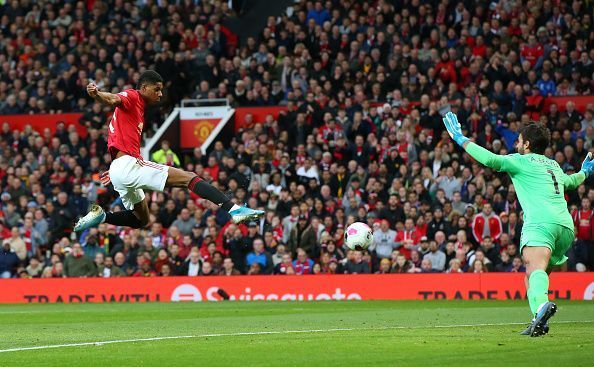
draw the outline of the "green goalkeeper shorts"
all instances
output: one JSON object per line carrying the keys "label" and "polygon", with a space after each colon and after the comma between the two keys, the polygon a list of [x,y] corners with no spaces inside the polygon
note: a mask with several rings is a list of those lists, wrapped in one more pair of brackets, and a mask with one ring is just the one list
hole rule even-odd
{"label": "green goalkeeper shorts", "polygon": [[522,229],[520,244],[520,251],[522,251],[525,246],[532,247],[548,247],[551,251],[551,257],[549,263],[550,266],[561,265],[566,262],[568,258],[565,255],[571,246],[574,240],[574,230],[557,224],[534,224],[532,225],[524,226]]}

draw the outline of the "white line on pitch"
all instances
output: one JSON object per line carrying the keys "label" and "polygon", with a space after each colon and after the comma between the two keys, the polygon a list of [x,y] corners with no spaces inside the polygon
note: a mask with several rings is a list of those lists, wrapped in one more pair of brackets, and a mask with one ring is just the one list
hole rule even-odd
{"label": "white line on pitch", "polygon": [[[515,322],[511,323],[490,323],[470,324],[448,325],[420,326],[394,326],[359,328],[339,328],[321,329],[299,330],[264,331],[252,332],[220,333],[191,335],[171,336],[144,338],[115,340],[62,344],[48,345],[2,349],[0,353],[34,350],[51,349],[71,347],[90,346],[100,346],[110,344],[128,343],[180,339],[203,338],[246,336],[271,335],[287,334],[312,333],[340,332],[347,331],[389,330],[400,329],[419,329],[442,328],[478,327],[499,326],[527,325],[526,322]],[[594,320],[586,320],[584,321],[560,321],[554,322],[555,324],[584,323],[594,323]]]}

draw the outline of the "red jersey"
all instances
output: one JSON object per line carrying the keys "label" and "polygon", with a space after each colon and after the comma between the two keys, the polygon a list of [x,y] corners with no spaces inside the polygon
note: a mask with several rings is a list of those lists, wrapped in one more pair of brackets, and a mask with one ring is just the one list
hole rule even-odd
{"label": "red jersey", "polygon": [[544,49],[542,45],[538,44],[533,47],[532,47],[527,44],[522,46],[521,51],[521,56],[525,59],[529,61],[532,67],[533,67],[537,64],[538,59],[544,55]]}
{"label": "red jersey", "polygon": [[585,240],[588,241],[593,239],[594,233],[594,228],[593,213],[592,209],[588,210],[589,211],[581,210],[574,211],[573,215],[573,219],[576,229],[576,237],[581,240]]}
{"label": "red jersey", "polygon": [[116,107],[109,125],[108,142],[108,149],[113,159],[119,151],[136,158],[141,158],[140,151],[140,147],[142,132],[144,124],[144,113],[145,103],[137,90],[129,89],[118,94],[121,100],[120,106]]}
{"label": "red jersey", "polygon": [[[395,242],[399,243],[405,240],[412,240],[414,245],[418,245],[422,236],[415,226],[412,230],[406,230],[398,231],[395,238]],[[398,249],[400,253],[404,255],[408,259],[410,259],[411,250],[406,248],[403,246]]]}

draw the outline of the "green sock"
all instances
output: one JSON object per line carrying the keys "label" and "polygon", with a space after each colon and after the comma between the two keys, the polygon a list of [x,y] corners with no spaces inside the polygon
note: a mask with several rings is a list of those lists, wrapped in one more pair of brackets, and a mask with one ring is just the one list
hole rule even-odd
{"label": "green sock", "polygon": [[549,279],[548,275],[545,271],[541,270],[536,270],[531,273],[529,280],[529,288],[527,292],[528,299],[531,310],[533,315],[537,314],[538,307],[549,300],[548,297]]}

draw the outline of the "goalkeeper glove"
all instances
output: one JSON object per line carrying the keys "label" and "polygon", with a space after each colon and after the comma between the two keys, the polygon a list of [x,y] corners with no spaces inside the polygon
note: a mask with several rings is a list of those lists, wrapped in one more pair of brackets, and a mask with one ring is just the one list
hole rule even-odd
{"label": "goalkeeper glove", "polygon": [[594,171],[594,163],[593,159],[592,154],[593,153],[589,152],[584,160],[582,164],[581,170],[586,176],[586,178],[590,176]]}
{"label": "goalkeeper glove", "polygon": [[463,146],[463,144],[469,140],[469,138],[465,137],[462,132],[460,123],[459,123],[456,115],[452,112],[449,112],[444,116],[443,121],[448,132],[451,137],[458,145]]}

